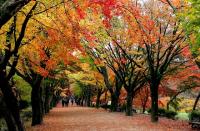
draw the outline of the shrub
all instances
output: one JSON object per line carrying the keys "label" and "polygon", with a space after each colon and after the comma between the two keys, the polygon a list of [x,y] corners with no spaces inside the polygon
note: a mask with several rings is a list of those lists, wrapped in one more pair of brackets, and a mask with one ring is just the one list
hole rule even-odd
{"label": "shrub", "polygon": [[192,120],[196,118],[198,118],[200,122],[200,111],[194,110],[196,111],[192,111],[189,116],[190,120]]}
{"label": "shrub", "polygon": [[166,109],[160,108],[158,110],[158,115],[161,116],[165,116],[166,111],[164,110]]}
{"label": "shrub", "polygon": [[177,116],[176,114],[175,119],[182,120],[189,120],[189,114],[187,113],[177,113]]}
{"label": "shrub", "polygon": [[165,110],[165,115],[167,118],[174,119],[177,114],[177,112],[170,110]]}
{"label": "shrub", "polygon": [[22,119],[24,120],[22,121],[29,121],[29,120],[32,116],[32,110],[29,106],[29,108],[27,108],[23,110],[22,110],[20,114]]}
{"label": "shrub", "polygon": [[0,131],[8,131],[7,127],[6,122],[3,118],[0,118]]}
{"label": "shrub", "polygon": [[147,109],[147,112],[150,113],[151,113],[151,108]]}
{"label": "shrub", "polygon": [[[159,108],[158,111],[158,116],[163,116],[169,118],[174,119],[177,114],[177,112],[170,110],[169,111],[162,108]],[[152,112],[151,111],[151,109],[148,109],[148,113]]]}

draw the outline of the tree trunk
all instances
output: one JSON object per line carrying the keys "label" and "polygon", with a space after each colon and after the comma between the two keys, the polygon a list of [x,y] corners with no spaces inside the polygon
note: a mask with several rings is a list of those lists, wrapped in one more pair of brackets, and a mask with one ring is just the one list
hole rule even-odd
{"label": "tree trunk", "polygon": [[105,91],[105,95],[104,100],[106,104],[107,102],[107,90]]}
{"label": "tree trunk", "polygon": [[45,87],[45,96],[44,105],[44,109],[45,113],[49,113],[50,106],[49,103],[50,95],[49,97],[50,93],[49,95],[50,91],[50,88],[49,87]]}
{"label": "tree trunk", "polygon": [[50,107],[50,87],[45,87],[45,113],[49,113]]}
{"label": "tree trunk", "polygon": [[200,91],[195,101],[193,108],[193,110],[195,110],[198,102],[200,98]]}
{"label": "tree trunk", "polygon": [[32,86],[31,98],[32,110],[32,126],[37,125],[42,123],[43,119],[42,103],[41,92],[40,82],[37,82],[36,84]]}
{"label": "tree trunk", "polygon": [[127,91],[127,97],[126,110],[126,115],[128,116],[132,116],[133,114],[132,109],[133,95],[131,91]]}
{"label": "tree trunk", "polygon": [[98,89],[96,102],[96,108],[99,108],[100,104],[100,98],[102,93],[101,89]]}
{"label": "tree trunk", "polygon": [[11,131],[17,131],[17,127],[13,117],[12,114],[8,108],[7,108],[2,96],[1,95],[0,106],[1,107],[0,110],[1,114],[4,118],[6,122],[8,130]]}
{"label": "tree trunk", "polygon": [[84,97],[82,97],[80,103],[81,106],[84,106]]}
{"label": "tree trunk", "polygon": [[51,104],[51,108],[55,107],[57,103],[57,97],[54,95],[53,94],[50,104],[51,102],[50,106]]}
{"label": "tree trunk", "polygon": [[169,106],[171,102],[171,100],[167,102],[167,110],[169,110]]}
{"label": "tree trunk", "polygon": [[120,81],[116,79],[116,88],[113,95],[111,95],[111,111],[117,111],[118,104],[119,100],[120,93],[122,86],[121,82]]}
{"label": "tree trunk", "polygon": [[115,112],[116,110],[117,112],[118,100],[119,96],[118,98],[117,95],[113,93],[112,95],[111,93],[111,111]]}
{"label": "tree trunk", "polygon": [[197,65],[199,68],[200,70],[200,61],[196,61],[198,60],[195,61]]}
{"label": "tree trunk", "polygon": [[143,105],[142,108],[142,113],[144,114],[146,109],[146,105]]}
{"label": "tree trunk", "polygon": [[14,94],[10,85],[8,85],[8,81],[5,79],[4,74],[6,72],[0,72],[0,78],[1,88],[0,86],[2,93],[3,93],[6,106],[10,111],[12,115],[12,116],[14,119],[16,124],[19,131],[24,131],[24,127],[20,117],[20,111],[18,101]]}
{"label": "tree trunk", "polygon": [[157,122],[158,120],[158,84],[152,83],[150,84],[151,94],[151,121],[153,122]]}
{"label": "tree trunk", "polygon": [[148,97],[146,98],[145,99],[142,104],[142,109],[143,115],[145,113],[147,101],[148,101]]}
{"label": "tree trunk", "polygon": [[18,1],[14,0],[4,0],[3,4],[0,0],[1,3],[0,8],[0,30],[2,26],[9,21],[11,17],[15,15],[21,8],[29,2],[31,1],[29,0],[16,0]]}
{"label": "tree trunk", "polygon": [[86,96],[86,101],[87,107],[90,107],[91,105],[91,87],[88,87],[87,90],[88,90]]}
{"label": "tree trunk", "polygon": [[11,112],[7,109],[8,110],[4,111],[4,118],[6,122],[8,130],[11,131],[17,131],[17,127],[13,117],[12,116]]}

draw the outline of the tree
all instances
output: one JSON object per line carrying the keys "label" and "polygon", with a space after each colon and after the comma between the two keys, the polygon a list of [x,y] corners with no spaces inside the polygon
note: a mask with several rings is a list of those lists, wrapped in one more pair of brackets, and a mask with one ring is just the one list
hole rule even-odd
{"label": "tree", "polygon": [[[187,80],[183,81],[178,89],[178,91],[176,91],[176,92],[171,98],[168,102],[167,104],[167,108],[169,111],[169,105],[172,104],[173,104],[173,102],[178,98],[176,97],[182,93],[186,92],[187,91],[193,91],[191,90],[200,86],[200,83],[198,82],[199,80],[199,78],[194,76],[189,76]],[[197,97],[198,99],[198,96]]]}
{"label": "tree", "polygon": [[146,78],[150,84],[151,98],[151,107],[152,111],[151,114],[151,118],[152,122],[158,121],[158,115],[157,117],[158,107],[158,88],[160,83],[162,79],[165,75],[168,70],[168,68],[172,63],[176,63],[176,65],[180,65],[177,63],[184,63],[184,60],[180,59],[181,52],[186,46],[185,42],[186,38],[184,32],[180,27],[181,26],[179,21],[176,21],[176,16],[170,14],[173,14],[173,9],[168,5],[158,1],[150,1],[142,4],[146,5],[143,7],[138,4],[131,4],[128,6],[123,7],[125,12],[126,12],[125,17],[128,23],[129,23],[130,29],[134,29],[137,30],[137,34],[140,38],[139,44],[143,49],[143,51],[146,56],[146,63],[148,67],[148,74]]}
{"label": "tree", "polygon": [[[97,92],[97,100],[96,104],[97,108],[99,107],[100,99],[101,96],[103,92],[105,86],[104,83],[103,78],[99,72],[94,69],[91,68],[89,64],[85,63],[81,63],[77,65],[79,65],[81,70],[77,71],[73,73],[69,72],[66,74],[70,77],[69,78],[76,80],[73,82],[77,83],[74,85],[79,85],[77,86],[81,88],[80,94],[83,93],[81,97],[84,97],[84,99],[89,100],[86,98],[91,97]],[[82,59],[81,61],[83,61]],[[89,103],[88,101],[87,103]]]}
{"label": "tree", "polygon": [[[187,0],[186,3],[183,3],[183,8],[180,9],[180,12],[178,9],[178,15],[180,19],[183,24],[183,27],[186,31],[190,41],[190,49],[194,58],[195,58],[196,63],[200,69],[200,53],[199,55],[200,49],[200,44],[199,40],[200,40],[199,30],[200,26],[199,19],[199,13],[196,13],[200,11],[200,5],[199,1],[195,0]],[[172,6],[174,6],[173,4]]]}
{"label": "tree", "polygon": [[[121,88],[122,88],[122,85],[116,76],[114,76],[112,72],[112,71],[109,70],[108,67],[100,62],[100,58],[101,59],[99,55],[96,55],[96,53],[92,51],[92,50],[88,48],[88,49],[85,50],[89,53],[88,54],[91,58],[93,62],[93,64],[100,74],[103,76],[104,82],[106,86],[106,87],[110,93],[111,95],[111,110],[113,111],[117,111],[118,102]],[[113,76],[115,77],[113,79],[112,75]]]}
{"label": "tree", "polygon": [[[53,12],[49,11],[54,18],[42,15],[43,19],[40,20],[46,20],[46,25],[41,23],[44,21],[38,21],[37,18],[32,19],[38,22],[38,27],[35,31],[39,33],[28,45],[24,46],[21,52],[23,56],[21,55],[20,59],[20,63],[18,65],[17,74],[30,84],[32,88],[31,100],[32,104],[32,125],[41,124],[43,116],[42,88],[41,84],[44,78],[51,77],[55,77],[54,72],[58,69],[69,64],[71,61],[75,61],[76,58],[73,54],[74,51],[80,49],[79,43],[79,39],[78,30],[79,30],[78,23],[76,17],[70,18],[71,15],[75,15],[73,10],[70,12],[66,12],[68,11],[65,7],[57,8],[56,12],[62,14],[63,19],[59,16]],[[65,22],[65,24],[62,23]],[[74,34],[77,33],[77,35]],[[63,30],[58,30],[61,29]]]}
{"label": "tree", "polygon": [[[101,23],[101,15],[93,15],[95,16],[90,16],[89,25],[85,34],[85,38],[86,42],[85,41],[86,50],[96,63],[100,64],[99,71],[102,72],[101,70],[106,66],[110,68],[115,75],[115,87],[110,87],[110,85],[107,81],[108,89],[111,94],[112,101],[111,104],[111,108],[113,102],[114,112],[116,110],[121,88],[124,86],[127,92],[127,115],[132,115],[132,101],[136,90],[141,87],[145,82],[145,77],[143,77],[143,73],[146,71],[143,67],[144,64],[142,51],[140,47],[133,41],[130,40],[132,39],[126,30],[126,23],[122,22],[124,20],[113,15],[111,21],[110,19],[110,24],[109,29],[106,27],[104,27],[104,23],[105,22]],[[95,24],[93,19],[100,24]],[[102,75],[106,78],[105,74]],[[87,20],[84,24],[87,24]],[[116,102],[113,100],[117,100]],[[115,88],[115,90],[112,89]]]}
{"label": "tree", "polygon": [[[18,102],[12,91],[11,85],[9,85],[9,81],[15,73],[15,68],[18,62],[18,57],[19,59],[18,52],[19,48],[24,38],[25,33],[27,25],[29,21],[32,16],[33,11],[36,7],[37,3],[35,3],[25,17],[25,18],[21,26],[21,28],[19,34],[17,34],[18,32],[16,31],[18,27],[17,22],[17,16],[15,16],[12,24],[11,24],[9,29],[6,34],[6,42],[5,47],[7,48],[3,48],[1,51],[1,55],[0,72],[0,79],[1,77],[0,83],[2,83],[1,89],[3,93],[5,98],[5,102],[9,110],[10,110],[18,129],[19,130],[21,131],[25,129],[24,128],[20,118]],[[8,71],[7,69],[10,65],[10,69]],[[16,130],[16,128],[13,128],[13,130]],[[12,125],[15,125],[13,122]],[[13,47],[14,44],[14,49]]]}
{"label": "tree", "polygon": [[145,84],[147,85],[145,85],[137,91],[134,99],[138,99],[137,100],[134,104],[136,105],[134,106],[138,106],[142,107],[142,113],[145,113],[146,109],[146,107],[149,107],[149,102],[150,92],[149,85]]}
{"label": "tree", "polygon": [[[170,95],[170,99],[167,104],[167,109],[169,109],[170,105],[174,105],[174,103],[176,103],[177,96],[181,94],[181,93],[188,92],[194,92],[193,90],[197,89],[198,88],[200,83],[199,84],[200,73],[198,71],[198,66],[194,63],[196,62],[191,60],[189,61],[175,70],[172,70],[172,71],[169,75],[167,79],[169,81],[174,81],[176,85],[173,92],[168,94],[169,97]],[[186,55],[184,55],[185,58],[189,57]],[[185,50],[184,54],[187,54]],[[192,57],[190,53],[188,54],[190,54],[189,56]],[[189,53],[189,49],[188,51]]]}
{"label": "tree", "polygon": [[[0,31],[1,31],[1,38],[5,33],[6,35],[6,40],[5,38],[1,39],[1,43],[2,43],[0,47],[1,48],[0,57],[0,67],[2,86],[2,91],[4,92],[5,100],[7,104],[10,109],[13,116],[15,120],[19,130],[24,130],[20,120],[19,113],[18,104],[16,99],[13,95],[11,88],[12,85],[9,85],[9,81],[15,73],[15,69],[18,62],[19,56],[19,49],[24,45],[28,43],[33,40],[36,36],[31,36],[30,38],[24,37],[28,35],[24,33],[27,31],[28,23],[30,23],[30,18],[34,16],[32,15],[37,15],[46,11],[50,9],[48,8],[40,8],[41,10],[37,12],[35,10],[33,14],[33,10],[36,8],[37,2],[32,2],[21,10],[21,12],[17,12],[26,4],[30,2],[28,1],[10,1],[3,0],[0,4],[1,4],[0,11],[1,15],[0,16],[1,22],[0,26],[5,25]],[[14,14],[13,21],[7,22]],[[14,122],[12,125],[15,126]],[[52,7],[51,8],[55,7],[55,5]],[[7,26],[10,25],[10,27]],[[15,130],[15,128],[12,129]]]}

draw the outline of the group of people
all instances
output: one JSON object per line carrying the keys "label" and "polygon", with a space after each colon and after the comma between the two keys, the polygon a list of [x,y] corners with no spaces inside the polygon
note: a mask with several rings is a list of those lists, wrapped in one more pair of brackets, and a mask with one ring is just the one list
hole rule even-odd
{"label": "group of people", "polygon": [[67,107],[71,101],[71,105],[73,105],[75,101],[74,97],[73,96],[73,95],[69,96],[62,97],[62,107]]}

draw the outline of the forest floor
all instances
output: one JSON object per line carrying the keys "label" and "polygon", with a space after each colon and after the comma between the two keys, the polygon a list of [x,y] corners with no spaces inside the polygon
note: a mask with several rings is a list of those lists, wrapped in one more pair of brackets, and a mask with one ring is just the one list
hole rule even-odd
{"label": "forest floor", "polygon": [[188,131],[192,130],[187,121],[172,120],[165,118],[160,118],[158,123],[151,123],[150,120],[150,115],[136,114],[133,116],[127,116],[126,117],[124,113],[115,113],[107,111],[103,109],[99,109],[83,107],[73,106],[65,107],[63,108],[59,103],[56,108],[52,109],[50,113],[45,116],[43,124],[37,126],[31,127],[27,127],[27,131]]}

